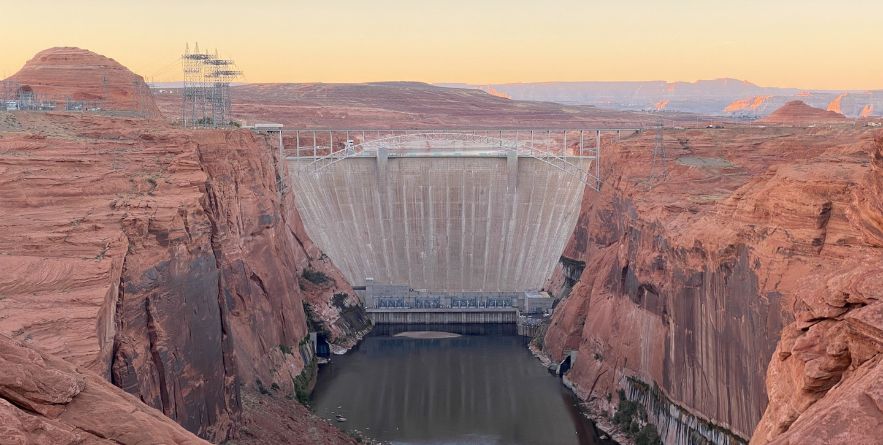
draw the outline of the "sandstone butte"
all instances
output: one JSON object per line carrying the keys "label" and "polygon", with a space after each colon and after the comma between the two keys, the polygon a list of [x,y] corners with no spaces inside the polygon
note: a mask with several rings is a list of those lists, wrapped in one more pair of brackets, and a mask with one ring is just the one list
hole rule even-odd
{"label": "sandstone butte", "polygon": [[[667,170],[663,178],[648,179],[653,133],[605,140],[604,184],[600,193],[586,192],[578,226],[547,288],[563,298],[542,341],[543,353],[558,361],[571,349],[579,356],[565,380],[602,415],[614,411],[622,387],[626,397],[643,403],[668,443],[687,443],[698,435],[722,443],[879,443],[883,402],[881,290],[883,286],[883,134],[834,124],[809,129],[804,121],[780,127],[666,130]],[[284,395],[305,366],[296,346],[307,329],[301,302],[306,302],[315,321],[344,347],[365,327],[348,285],[305,235],[290,195],[279,196],[274,150],[261,138],[244,131],[189,131],[145,119],[57,113],[15,113],[0,120],[0,203],[5,217],[0,222],[0,263],[7,272],[0,280],[0,331],[14,345],[81,375],[94,372],[203,438],[215,442],[234,437],[245,443],[348,443],[349,438],[275,394],[265,397],[257,392],[275,383]],[[244,119],[282,121],[288,126],[453,126],[542,125],[567,126],[646,121],[656,118],[594,109],[522,102],[417,84],[317,85],[280,84],[234,87],[235,114]],[[0,381],[0,397],[40,422],[63,418],[13,401]],[[302,278],[307,267],[324,273],[329,280],[316,284]],[[173,97],[159,97],[161,110],[174,113]],[[173,435],[174,425],[155,423],[150,428]],[[81,415],[91,409],[68,403],[65,410]],[[342,308],[334,303],[334,293],[347,294]],[[5,348],[0,358],[19,367]],[[34,431],[19,427],[17,434],[33,438]],[[130,412],[146,409],[133,401]]]}
{"label": "sandstone butte", "polygon": [[53,100],[59,109],[64,109],[66,100],[80,101],[97,106],[105,110],[153,116],[159,116],[159,111],[154,101],[150,100],[149,89],[142,77],[135,74],[114,60],[79,48],[65,47],[45,50],[37,54],[23,66],[21,70],[9,78],[19,88],[31,89],[39,100]]}
{"label": "sandstone butte", "polygon": [[799,100],[787,102],[787,103],[767,116],[759,120],[759,122],[766,123],[797,125],[828,124],[829,123],[843,123],[847,121],[846,117],[838,112],[825,110],[812,107]]}

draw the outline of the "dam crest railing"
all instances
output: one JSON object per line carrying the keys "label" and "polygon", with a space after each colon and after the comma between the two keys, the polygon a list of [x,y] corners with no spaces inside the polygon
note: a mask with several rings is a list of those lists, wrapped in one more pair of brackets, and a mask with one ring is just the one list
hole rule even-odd
{"label": "dam crest railing", "polygon": [[300,171],[318,175],[327,168],[346,159],[361,157],[461,157],[516,156],[536,159],[579,179],[582,183],[596,190],[600,190],[601,178],[600,165],[602,134],[614,134],[618,138],[624,133],[630,134],[640,132],[639,128],[597,128],[568,130],[530,129],[481,130],[463,129],[384,130],[353,129],[349,130],[282,129],[283,142],[286,138],[289,149],[282,149],[287,159],[299,159],[305,161],[297,167]]}

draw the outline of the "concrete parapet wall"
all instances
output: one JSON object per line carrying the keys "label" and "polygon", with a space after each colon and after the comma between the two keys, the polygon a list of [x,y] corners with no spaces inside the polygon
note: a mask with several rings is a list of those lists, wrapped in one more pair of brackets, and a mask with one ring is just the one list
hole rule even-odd
{"label": "concrete parapet wall", "polygon": [[[349,158],[327,166],[318,175],[297,170],[298,164],[311,161],[290,159],[292,182],[298,207],[309,235],[340,269],[354,286],[363,286],[370,277],[377,283],[403,284],[416,289],[453,292],[460,291],[507,292],[541,288],[552,271],[575,225],[584,188],[580,180],[540,160],[528,157],[381,157]],[[589,160],[574,160],[588,168]]]}

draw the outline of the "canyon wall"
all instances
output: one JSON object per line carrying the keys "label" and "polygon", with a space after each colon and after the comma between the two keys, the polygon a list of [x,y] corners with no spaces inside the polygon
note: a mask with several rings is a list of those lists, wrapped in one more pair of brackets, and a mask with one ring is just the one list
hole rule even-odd
{"label": "canyon wall", "polygon": [[[282,394],[291,393],[309,355],[299,354],[309,325],[303,307],[314,305],[315,324],[334,342],[350,344],[368,325],[351,288],[305,236],[290,193],[281,194],[277,150],[261,137],[246,131],[185,131],[142,120],[82,115],[19,113],[5,115],[0,136],[0,169],[3,173],[2,200],[5,216],[0,224],[0,262],[8,272],[0,281],[0,333],[94,371],[204,438],[217,442],[235,435],[241,410],[241,391],[273,387]],[[328,277],[322,284],[308,283],[302,276],[307,268]]]}
{"label": "canyon wall", "polygon": [[[752,437],[752,443],[798,444],[811,442],[865,444],[878,443],[883,435],[883,305],[883,171],[883,133],[877,133],[873,146],[869,150],[870,158],[864,176],[849,190],[847,211],[849,226],[840,228],[851,237],[838,237],[838,245],[845,247],[838,252],[833,266],[806,277],[808,282],[795,305],[796,321],[785,328],[767,373],[767,383],[770,405]],[[855,245],[864,245],[870,249],[849,249]]]}
{"label": "canyon wall", "polygon": [[[605,153],[605,182],[601,194],[586,193],[579,222],[558,269],[547,286],[565,299],[557,306],[543,342],[546,353],[559,360],[570,350],[578,351],[576,363],[566,377],[580,396],[612,414],[621,387],[626,398],[643,403],[666,443],[740,443],[752,438],[757,443],[781,440],[791,425],[815,425],[814,402],[836,401],[835,390],[857,394],[866,388],[880,356],[879,319],[874,318],[879,306],[881,259],[879,188],[879,146],[870,133],[835,126],[823,129],[668,130],[664,138],[670,152],[665,174],[649,172],[653,134],[625,140]],[[851,425],[840,425],[857,439],[873,437]],[[574,263],[586,265],[576,284],[571,279]],[[879,421],[880,412],[866,407],[864,414]]]}
{"label": "canyon wall", "polygon": [[160,443],[171,444],[207,444],[158,411],[142,404],[133,396],[126,393],[92,372],[83,370],[68,362],[31,348],[0,334],[0,443],[7,444],[73,445],[78,444]]}

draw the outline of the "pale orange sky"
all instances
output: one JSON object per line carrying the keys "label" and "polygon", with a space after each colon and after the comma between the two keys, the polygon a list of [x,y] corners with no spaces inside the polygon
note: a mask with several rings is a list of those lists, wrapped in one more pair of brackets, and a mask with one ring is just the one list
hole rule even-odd
{"label": "pale orange sky", "polygon": [[691,80],[729,77],[748,80],[761,85],[824,89],[883,89],[883,33],[879,28],[883,10],[883,0],[736,0],[617,0],[470,0],[422,1],[387,0],[237,1],[33,0],[0,0],[3,45],[0,51],[0,76],[9,76],[36,52],[52,46],[80,46],[111,57],[154,81],[180,80],[180,64],[176,62],[186,42],[197,42],[236,60],[247,82],[353,82],[391,80],[482,83],[609,80]]}

